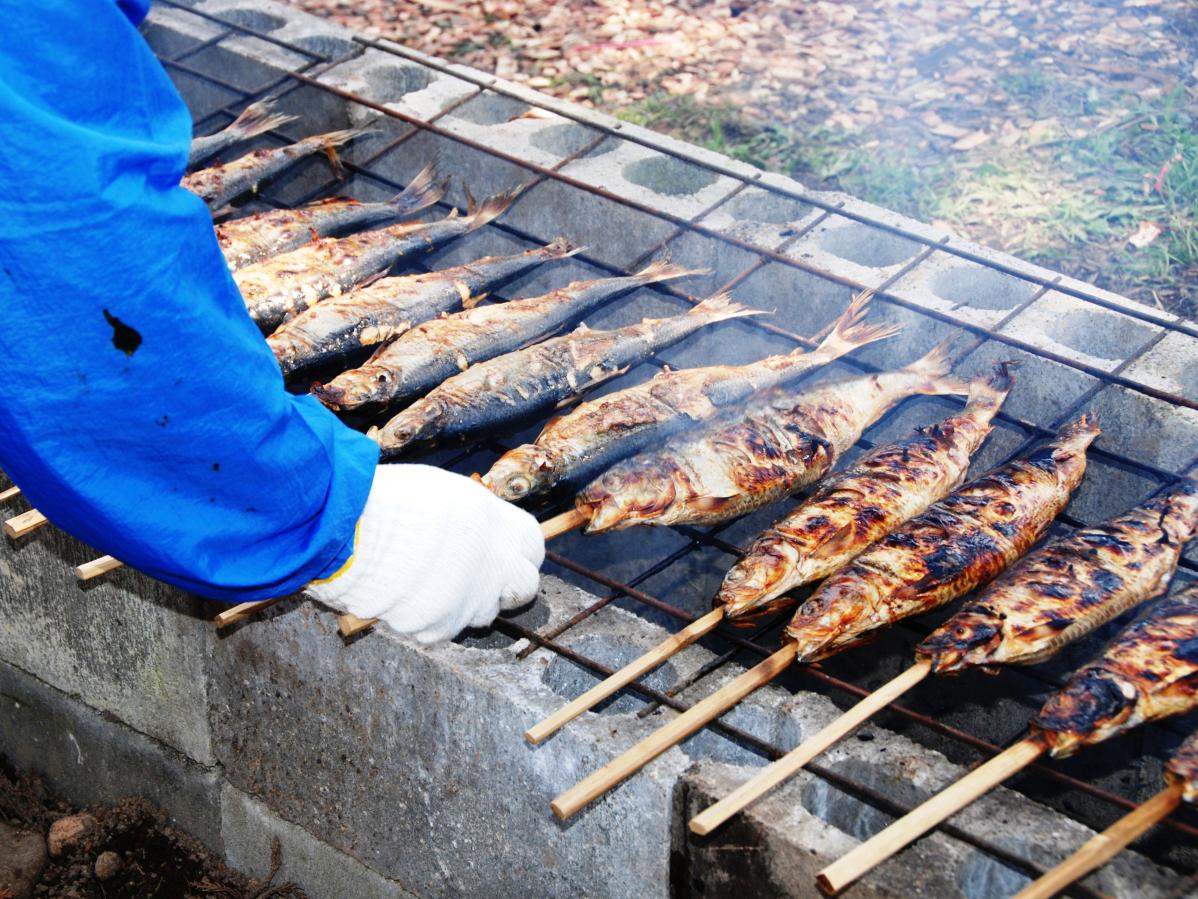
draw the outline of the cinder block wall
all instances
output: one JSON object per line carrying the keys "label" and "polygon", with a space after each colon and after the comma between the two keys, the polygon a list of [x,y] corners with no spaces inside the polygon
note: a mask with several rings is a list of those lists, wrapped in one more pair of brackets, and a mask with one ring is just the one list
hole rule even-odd
{"label": "cinder block wall", "polygon": [[[517,662],[521,646],[492,631],[428,650],[381,632],[345,643],[327,609],[295,600],[219,635],[211,627],[212,606],[123,569],[81,588],[70,569],[95,553],[50,527],[0,550],[0,754],[78,803],[145,794],[240,868],[265,875],[271,835],[284,843],[284,877],[297,880],[314,896],[534,896],[815,895],[813,872],[883,824],[882,814],[811,774],[798,777],[709,841],[691,839],[685,818],[753,773],[762,759],[710,731],[698,733],[566,825],[547,806],[552,797],[659,726],[670,711],[639,718],[640,700],[623,696],[533,749],[522,740],[522,730],[594,682],[595,677],[545,649]],[[426,120],[506,156],[552,167],[593,143],[592,151],[561,169],[579,182],[776,250],[878,285],[916,253],[914,241],[750,187],[705,217],[705,210],[737,189],[737,180],[664,154],[665,148],[763,182],[786,180],[469,70],[361,47],[348,33],[286,7],[248,0],[206,0],[193,9],[259,29],[294,46],[347,58],[337,66],[307,69],[315,78]],[[1051,291],[1023,309],[1033,292],[1025,281],[937,251],[889,291],[910,301],[878,312],[906,327],[897,344],[860,354],[878,364],[921,354],[954,328],[921,310],[948,310],[1106,369],[1116,369],[1151,339],[1160,342],[1124,373],[1171,390],[1191,391],[1195,342]],[[256,37],[220,37],[223,27],[183,7],[160,5],[143,31],[163,58],[194,51],[170,71],[202,128],[226,123],[216,112],[239,96],[203,78],[205,73],[256,94],[312,60]],[[527,233],[582,242],[599,263],[628,268],[675,231],[669,223],[603,196],[584,196],[551,179],[531,187],[506,220]],[[1025,876],[957,841],[936,833],[865,879],[854,895],[999,897],[1019,889]],[[513,188],[530,180],[529,170],[442,136],[422,132],[373,160],[412,126],[385,119],[346,155],[402,183],[435,156],[454,181],[451,202]],[[962,773],[957,763],[905,737],[874,727],[872,742],[846,741],[823,760],[833,769],[907,801],[928,795]],[[1085,840],[1090,830],[1002,788],[958,817],[959,825],[1049,866]],[[1114,432],[1136,435],[1131,454],[1176,469],[1198,453],[1198,417],[1123,388],[1103,386],[1094,399]],[[739,300],[777,313],[777,324],[813,334],[843,308],[851,290],[775,262],[767,264],[736,288]],[[963,363],[979,371],[998,358],[1024,357],[1023,376],[1037,387],[1011,396],[1016,416],[1050,422],[1099,382],[1087,375],[1007,347],[982,343]],[[758,692],[724,719],[763,739],[789,746],[832,719],[838,709],[823,696],[770,687]],[[666,635],[653,616],[612,607],[567,632],[564,643],[612,667],[624,663]],[[681,285],[696,295],[720,285],[753,261],[753,253],[689,232],[669,243],[674,261],[713,269]],[[617,578],[632,574],[635,560],[665,556],[681,538],[664,529],[588,542],[588,561]],[[312,86],[286,94],[282,108],[303,115],[294,136],[374,120],[374,112]],[[1177,875],[1126,852],[1088,882],[1111,896],[1164,896],[1177,886]],[[1129,506],[1153,487],[1142,477],[1111,465],[1082,490],[1072,509],[1087,521]],[[728,340],[700,334],[672,349],[665,360],[676,366],[792,348],[781,339]],[[548,575],[537,603],[516,619],[536,629],[563,622],[595,599],[578,586]],[[675,569],[646,587],[700,612],[724,570],[709,564]],[[432,266],[525,247],[510,234],[491,227],[440,252]],[[601,327],[679,310],[659,294],[643,291],[590,321]],[[299,165],[269,188],[279,202],[299,199],[328,178],[323,161]],[[603,271],[576,261],[518,281],[509,291],[523,295]],[[648,679],[663,688],[711,660],[707,650],[694,646]],[[823,197],[937,240],[931,229],[847,197]],[[932,418],[925,406],[884,420],[872,438],[880,439]],[[984,467],[1019,444],[1023,435],[998,431],[977,464]],[[694,701],[740,672],[731,665],[680,696]],[[522,119],[523,96],[572,115]],[[774,512],[768,509],[724,534],[742,542]],[[386,193],[377,183],[357,177],[345,188],[363,197]],[[879,676],[907,656],[879,652]],[[1038,272],[1019,260],[989,254],[1017,271]],[[1028,710],[1017,705],[994,713],[1015,721]],[[568,555],[582,544],[572,535],[559,547]]]}

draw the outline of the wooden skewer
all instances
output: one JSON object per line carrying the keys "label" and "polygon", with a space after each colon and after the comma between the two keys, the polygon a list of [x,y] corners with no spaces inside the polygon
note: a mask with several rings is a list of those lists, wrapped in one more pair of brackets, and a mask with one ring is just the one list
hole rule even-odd
{"label": "wooden skewer", "polygon": [[659,665],[715,628],[725,616],[725,606],[719,606],[647,652],[525,732],[526,739],[535,746],[575,718]]}
{"label": "wooden skewer", "polygon": [[637,771],[650,761],[730,708],[754,690],[768,682],[793,662],[797,655],[798,645],[788,641],[781,649],[689,709],[611,762],[588,776],[552,801],[551,808],[560,819],[566,820],[592,801]]}
{"label": "wooden skewer", "polygon": [[1030,764],[1047,750],[1046,744],[1036,737],[1029,737],[1013,745],[890,825],[817,874],[817,883],[824,892],[834,895],[921,836],[987,792]]}
{"label": "wooden skewer", "polygon": [[339,631],[343,637],[350,637],[373,626],[379,620],[376,618],[363,619],[351,613],[345,613],[339,617],[338,622]]}
{"label": "wooden skewer", "polygon": [[39,528],[48,523],[48,519],[35,508],[5,521],[3,526],[5,535],[11,538],[21,537]]}
{"label": "wooden skewer", "polygon": [[784,756],[771,764],[731,793],[696,816],[688,824],[695,834],[706,835],[732,816],[769,791],[798,772],[808,763],[883,708],[927,677],[931,670],[931,661],[920,661],[862,700],[842,715]]}
{"label": "wooden skewer", "polygon": [[15,485],[0,492],[0,503],[16,497],[21,494],[21,489]]}
{"label": "wooden skewer", "polygon": [[123,563],[111,556],[107,555],[75,567],[75,575],[81,581],[87,581],[104,574],[109,571],[122,567]]}
{"label": "wooden skewer", "polygon": [[1094,836],[1084,844],[1070,857],[1017,894],[1016,899],[1049,899],[1075,881],[1108,862],[1124,848],[1168,815],[1178,804],[1182,795],[1182,785],[1169,785],[1100,834]]}
{"label": "wooden skewer", "polygon": [[282,601],[286,596],[264,600],[242,603],[232,607],[218,614],[213,621],[218,629],[226,627],[251,615],[258,611]]}

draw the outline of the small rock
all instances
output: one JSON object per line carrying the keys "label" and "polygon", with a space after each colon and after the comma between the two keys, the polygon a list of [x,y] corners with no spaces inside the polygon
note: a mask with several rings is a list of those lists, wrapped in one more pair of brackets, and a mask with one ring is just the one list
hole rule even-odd
{"label": "small rock", "polygon": [[0,822],[0,895],[11,896],[15,899],[26,899],[31,895],[47,861],[46,841],[37,833],[19,830]]}
{"label": "small rock", "polygon": [[123,865],[123,861],[121,857],[118,853],[111,851],[105,851],[98,856],[95,863],[94,870],[95,875],[98,880],[104,881],[108,880],[118,873]]}
{"label": "small rock", "polygon": [[51,825],[48,837],[49,854],[53,857],[58,857],[71,848],[77,845],[94,831],[98,825],[94,817],[85,813],[60,818]]}

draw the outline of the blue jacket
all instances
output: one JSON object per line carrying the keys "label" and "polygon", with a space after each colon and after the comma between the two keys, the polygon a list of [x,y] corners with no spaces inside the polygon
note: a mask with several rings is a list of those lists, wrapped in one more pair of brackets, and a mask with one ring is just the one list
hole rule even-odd
{"label": "blue jacket", "polygon": [[353,533],[372,481],[378,451],[373,442],[346,427],[312,398],[288,395],[274,359],[247,313],[218,248],[208,209],[180,186],[193,127],[187,108],[135,27],[147,11],[148,0],[0,0],[0,372],[0,466],[54,525],[134,567],[200,595],[233,602],[283,595],[336,571],[352,552]]}

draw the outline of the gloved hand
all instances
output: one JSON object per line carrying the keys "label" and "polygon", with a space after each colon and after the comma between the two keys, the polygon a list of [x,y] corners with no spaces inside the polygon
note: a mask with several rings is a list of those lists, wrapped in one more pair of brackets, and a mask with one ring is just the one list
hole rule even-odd
{"label": "gloved hand", "polygon": [[310,584],[305,591],[317,601],[364,618],[379,618],[395,630],[426,644],[451,638],[468,626],[487,626],[500,612],[529,602],[536,594],[545,547],[538,523],[530,514],[501,500],[473,480],[424,464],[379,465],[358,526],[356,549],[346,567],[330,579]]}

